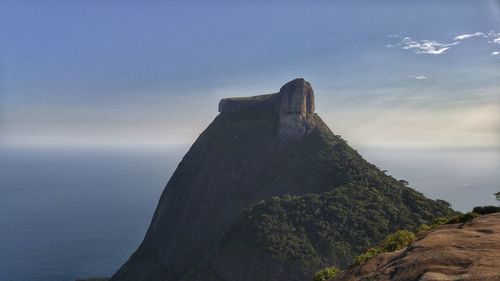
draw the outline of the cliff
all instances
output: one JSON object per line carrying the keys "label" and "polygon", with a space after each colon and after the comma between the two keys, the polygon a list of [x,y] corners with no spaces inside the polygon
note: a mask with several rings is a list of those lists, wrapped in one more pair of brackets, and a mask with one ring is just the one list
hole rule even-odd
{"label": "cliff", "polygon": [[330,281],[368,281],[375,280],[379,281],[400,280],[408,281],[445,280],[479,281],[486,280],[500,280],[500,213],[478,217],[467,223],[444,225],[421,235],[408,247],[399,251],[382,254],[376,256],[363,265],[354,267],[341,273]]}
{"label": "cliff", "polygon": [[223,99],[219,105],[220,113],[189,149],[169,181],[161,197],[144,240],[136,251],[111,279],[115,281],[177,280],[308,280],[312,273],[326,264],[344,265],[367,247],[397,229],[416,227],[436,216],[446,215],[452,212],[447,205],[429,199],[384,173],[364,159],[343,140],[332,132],[314,111],[314,93],[310,84],[303,79],[296,79],[284,85],[278,93],[247,98]]}

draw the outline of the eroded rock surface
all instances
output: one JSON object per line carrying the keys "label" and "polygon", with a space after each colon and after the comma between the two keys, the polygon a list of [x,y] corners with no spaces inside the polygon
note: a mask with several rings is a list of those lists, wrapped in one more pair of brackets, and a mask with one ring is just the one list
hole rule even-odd
{"label": "eroded rock surface", "polygon": [[409,247],[400,251],[382,254],[376,256],[365,264],[343,272],[330,281],[376,281],[392,280],[405,281],[438,281],[451,280],[474,281],[487,281],[500,280],[500,213],[480,216],[468,223],[447,225],[442,226],[423,235]]}

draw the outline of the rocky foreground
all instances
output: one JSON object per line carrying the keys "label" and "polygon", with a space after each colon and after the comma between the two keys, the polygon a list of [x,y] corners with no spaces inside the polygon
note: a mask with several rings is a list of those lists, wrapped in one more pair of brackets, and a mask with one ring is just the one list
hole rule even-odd
{"label": "rocky foreground", "polygon": [[485,281],[500,280],[500,213],[496,213],[479,217],[465,224],[458,224],[444,225],[436,229],[423,234],[409,247],[399,251],[381,254],[376,256],[363,265],[357,266],[342,272],[330,281],[347,280],[351,281],[384,280],[399,280],[403,281],[417,280],[421,281],[456,280]]}

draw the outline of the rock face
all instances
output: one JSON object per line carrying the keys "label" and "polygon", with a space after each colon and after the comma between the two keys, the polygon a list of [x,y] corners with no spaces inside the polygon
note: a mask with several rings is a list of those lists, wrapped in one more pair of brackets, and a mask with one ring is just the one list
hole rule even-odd
{"label": "rock face", "polygon": [[[430,219],[450,212],[447,206],[427,198],[386,175],[376,167],[366,161],[341,138],[333,134],[314,112],[314,95],[311,85],[303,79],[296,79],[283,86],[279,93],[248,98],[224,99],[219,104],[220,113],[195,142],[179,164],[163,192],[143,242],[131,257],[112,277],[111,281],[180,281],[209,280],[213,281],[274,280],[308,280],[313,272],[325,264],[344,264],[370,244],[401,227],[413,227]],[[282,207],[264,204],[264,210],[251,208],[259,215],[254,216],[244,211],[260,202],[266,202],[275,196],[299,196],[282,202]],[[274,236],[273,232],[257,234],[262,238],[258,243],[253,234],[268,229],[259,227],[262,218],[271,218],[270,226],[280,227],[282,235]],[[314,261],[297,267],[296,259],[304,252],[315,257]],[[288,242],[299,248],[292,256],[279,252],[288,249]],[[282,247],[273,252],[266,245],[275,243],[274,237]],[[302,217],[296,213],[295,205],[309,215]],[[320,238],[315,235],[316,227],[324,227]],[[301,199],[308,194],[318,194],[319,198],[312,198]],[[273,212],[283,207],[283,216]],[[324,216],[314,219],[319,209]],[[359,227],[353,236],[351,225]],[[356,212],[348,212],[359,202]],[[279,237],[291,237],[284,243]],[[359,241],[345,239],[357,237]]]}
{"label": "rock face", "polygon": [[284,85],[280,90],[280,99],[279,118],[280,122],[279,135],[285,139],[289,138],[293,139],[298,138],[311,131],[316,126],[311,116],[314,112],[315,107],[314,100],[314,92],[310,84],[303,79],[296,79]]}
{"label": "rock face", "polygon": [[315,108],[314,99],[314,92],[309,82],[305,81],[302,77],[289,82],[282,86],[279,93],[280,97],[280,106],[279,110],[280,116],[285,116],[291,114],[303,115],[310,114],[314,113]]}
{"label": "rock face", "polygon": [[387,280],[418,281],[463,280],[461,281],[500,280],[500,213],[480,216],[465,224],[444,225],[423,235],[409,247],[400,251],[377,255],[362,266],[358,266],[341,273],[330,281],[382,281]]}
{"label": "rock face", "polygon": [[273,112],[277,113],[279,117],[280,125],[278,132],[283,140],[292,139],[296,139],[311,131],[315,126],[312,117],[315,109],[314,96],[314,92],[310,83],[301,78],[298,78],[289,82],[282,86],[279,92],[275,94],[257,96],[245,98],[224,98],[219,102],[219,113],[236,112]]}

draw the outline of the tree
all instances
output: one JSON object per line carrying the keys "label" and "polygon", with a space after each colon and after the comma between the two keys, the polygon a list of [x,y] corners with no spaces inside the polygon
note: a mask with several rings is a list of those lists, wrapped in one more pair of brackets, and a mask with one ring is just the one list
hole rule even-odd
{"label": "tree", "polygon": [[404,186],[408,186],[409,184],[409,182],[405,180],[399,180],[399,183],[403,184]]}
{"label": "tree", "polygon": [[500,192],[496,192],[498,193],[494,193],[494,194],[496,198],[496,200],[500,201]]}

